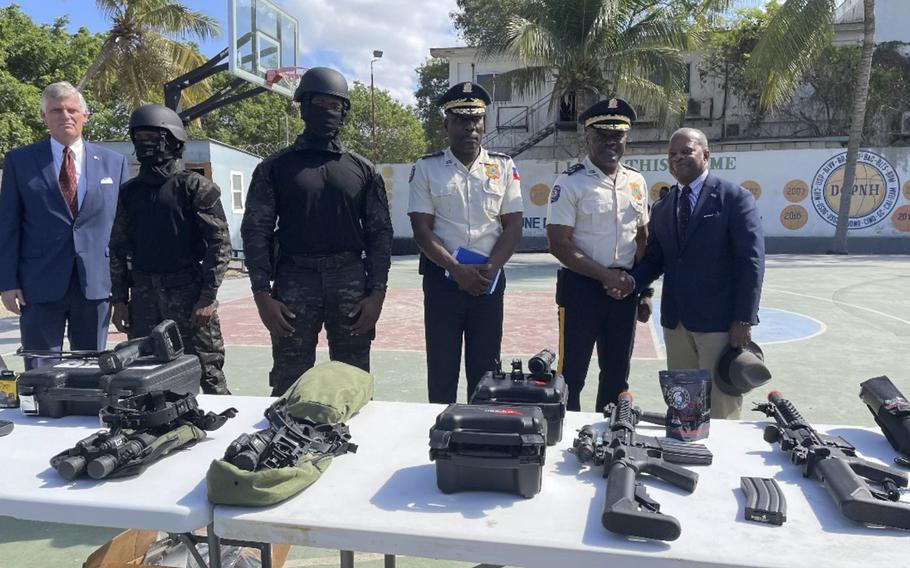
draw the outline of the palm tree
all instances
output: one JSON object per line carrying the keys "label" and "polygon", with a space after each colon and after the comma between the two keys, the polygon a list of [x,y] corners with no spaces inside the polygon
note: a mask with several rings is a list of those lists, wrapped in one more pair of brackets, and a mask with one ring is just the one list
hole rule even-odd
{"label": "palm tree", "polygon": [[[766,78],[761,100],[763,107],[774,110],[790,101],[803,73],[829,44],[833,35],[833,25],[836,11],[849,0],[789,0],[783,4],[769,23],[766,32],[753,51],[751,72],[757,77]],[[862,53],[855,77],[844,80],[844,89],[853,91],[853,104],[851,113],[843,187],[848,189],[841,192],[836,229],[830,254],[847,254],[847,233],[857,159],[864,125],[872,64],[875,31],[874,0],[862,0],[864,24]]]}
{"label": "palm tree", "polygon": [[[114,23],[105,39],[99,52],[77,86],[80,90],[89,83],[95,86],[101,95],[110,95],[116,86],[129,110],[158,99],[165,82],[202,64],[206,60],[191,45],[181,42],[194,39],[205,40],[220,34],[220,28],[216,20],[210,16],[188,9],[177,0],[96,0],[97,8]],[[204,83],[186,91],[184,99],[189,106],[208,96],[208,84]]]}
{"label": "palm tree", "polygon": [[516,59],[522,67],[497,76],[496,82],[509,80],[519,96],[538,91],[547,83],[555,81],[550,103],[551,112],[563,101],[575,102],[579,111],[601,96],[620,95],[656,113],[659,122],[666,123],[670,115],[680,112],[686,106],[681,84],[687,70],[679,53],[694,49],[697,38],[680,18],[673,17],[663,2],[648,0],[567,0],[553,1],[529,0],[519,15],[513,15],[506,26],[479,45],[482,56],[508,55]]}

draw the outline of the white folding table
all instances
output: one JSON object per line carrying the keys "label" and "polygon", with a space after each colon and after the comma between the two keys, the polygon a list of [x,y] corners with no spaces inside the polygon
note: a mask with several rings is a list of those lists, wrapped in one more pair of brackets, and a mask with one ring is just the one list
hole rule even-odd
{"label": "white folding table", "polygon": [[88,478],[66,481],[49,465],[50,458],[101,428],[98,417],[73,416],[56,419],[23,415],[19,409],[0,409],[0,419],[13,421],[15,425],[11,434],[0,438],[0,471],[0,514],[26,520],[109,527],[147,529],[187,535],[212,523],[213,507],[206,496],[205,477],[211,460],[222,457],[228,444],[242,433],[265,427],[264,411],[273,399],[261,397],[198,395],[200,409],[217,413],[234,406],[239,413],[190,449],[173,453],[151,465],[140,476],[96,481]]}
{"label": "white folding table", "polygon": [[[713,421],[707,445],[715,453],[712,466],[691,466],[700,476],[696,491],[690,495],[659,480],[645,481],[649,494],[661,504],[661,512],[677,517],[682,527],[682,537],[672,542],[633,540],[607,532],[600,523],[606,484],[599,469],[580,468],[569,449],[578,427],[603,420],[598,414],[568,413],[561,443],[547,449],[541,493],[530,499],[503,493],[482,492],[440,493],[435,482],[435,467],[428,457],[428,431],[443,405],[372,401],[348,423],[358,453],[339,456],[320,480],[297,496],[275,506],[259,509],[217,506],[214,511],[214,531],[221,538],[311,546],[535,568],[571,567],[579,568],[627,565],[641,568],[691,566],[789,567],[809,561],[832,568],[894,564],[895,559],[907,557],[910,533],[898,530],[864,527],[842,516],[820,482],[805,478],[780,449],[763,441],[762,430],[767,421]],[[772,477],[778,481],[788,500],[787,520],[783,527],[744,521],[740,476]],[[858,447],[862,455],[890,463],[894,453],[879,432],[862,428],[819,426],[820,431],[842,435]],[[661,436],[662,427],[640,425],[640,433]]]}

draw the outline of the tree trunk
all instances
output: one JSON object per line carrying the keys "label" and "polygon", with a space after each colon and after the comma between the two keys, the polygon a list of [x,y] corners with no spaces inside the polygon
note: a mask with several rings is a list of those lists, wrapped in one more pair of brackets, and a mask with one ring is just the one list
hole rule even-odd
{"label": "tree trunk", "polygon": [[108,56],[110,51],[110,47],[107,38],[98,53],[85,73],[76,86],[76,89],[82,92],[85,86],[94,76],[98,71],[101,65]]}
{"label": "tree trunk", "polygon": [[855,179],[856,167],[859,148],[862,141],[874,47],[875,18],[874,13],[874,0],[864,0],[864,30],[861,60],[858,65],[851,116],[846,162],[835,233],[830,254],[848,254],[847,240],[849,217]]}

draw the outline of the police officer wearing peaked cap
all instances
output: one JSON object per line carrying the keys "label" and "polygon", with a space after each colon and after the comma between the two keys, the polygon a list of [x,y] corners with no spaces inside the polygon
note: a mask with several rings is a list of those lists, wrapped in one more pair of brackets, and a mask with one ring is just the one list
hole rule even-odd
{"label": "police officer wearing peaked cap", "polygon": [[186,351],[199,357],[203,369],[202,391],[211,394],[229,394],[223,370],[225,352],[217,310],[216,296],[231,257],[230,236],[218,186],[206,177],[185,169],[181,161],[187,136],[182,121],[175,111],[159,105],[145,105],[132,112],[129,123],[130,135],[140,167],[139,174],[121,186],[116,216],[110,237],[110,264],[112,284],[113,324],[131,338],[147,336],[153,327],[165,319],[175,320],[182,336]]}
{"label": "police officer wearing peaked cap", "polygon": [[[481,146],[486,109],[491,102],[490,96],[479,84],[466,82],[453,85],[437,103],[445,112],[444,126],[450,143],[448,149],[421,157],[412,168],[408,210],[416,242],[421,250],[420,272],[423,276],[425,333],[427,357],[429,402],[442,403],[456,402],[462,350],[464,344],[468,399],[484,373],[492,369],[500,356],[503,318],[503,295],[506,283],[503,267],[512,255],[521,237],[523,206],[518,172],[510,156],[488,151]],[[475,264],[467,264],[466,256],[473,256]]]}
{"label": "police officer wearing peaked cap", "polygon": [[633,294],[617,301],[608,292],[631,287],[631,282],[626,273],[644,253],[648,223],[647,186],[641,174],[619,162],[625,150],[627,134],[636,118],[634,109],[622,99],[613,97],[596,103],[582,113],[578,119],[584,126],[588,154],[581,162],[570,167],[557,178],[552,189],[547,217],[547,234],[551,253],[562,263],[557,282],[557,297],[560,333],[559,370],[565,377],[569,391],[568,409],[580,411],[580,398],[595,343],[600,369],[595,411],[602,411],[605,405],[616,400],[619,393],[628,388],[628,379],[637,317],[645,322],[650,315],[650,302],[646,300],[641,313],[637,316],[639,297]]}
{"label": "police officer wearing peaked cap", "polygon": [[271,334],[273,359],[270,381],[273,396],[281,395],[307,370],[314,365],[318,334],[324,325],[327,331],[330,358],[369,371],[371,344],[386,292],[392,244],[392,227],[384,182],[370,161],[346,149],[337,138],[351,105],[346,80],[337,70],[317,66],[304,73],[293,99],[299,103],[306,129],[291,146],[266,158],[255,170],[250,184],[241,231],[252,290],[261,320]]}

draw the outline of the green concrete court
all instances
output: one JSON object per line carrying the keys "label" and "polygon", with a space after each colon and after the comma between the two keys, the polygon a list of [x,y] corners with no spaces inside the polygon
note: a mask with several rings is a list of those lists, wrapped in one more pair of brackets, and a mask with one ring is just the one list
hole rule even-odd
{"label": "green concrete court", "polygon": [[[910,256],[773,256],[768,258],[762,301],[762,323],[755,331],[774,376],[773,386],[795,402],[807,420],[819,423],[874,426],[871,416],[857,398],[859,381],[886,373],[905,394],[910,394],[910,379],[906,344],[910,334]],[[394,258],[388,296],[372,357],[377,400],[424,401],[426,397],[421,295],[416,256]],[[540,347],[556,347],[555,274],[558,265],[549,254],[517,254],[508,271],[503,361],[516,356],[527,357]],[[110,538],[118,530],[21,521],[0,516],[0,568],[79,567],[90,552]],[[267,376],[271,358],[266,336],[255,316],[245,278],[227,280],[220,293],[227,346],[226,372],[231,390],[238,395],[268,395]],[[648,410],[662,408],[656,373],[664,367],[661,333],[652,325],[639,327],[630,383],[640,405]],[[293,547],[287,567],[339,565],[337,552]],[[17,319],[10,317],[0,319],[0,351],[14,369],[21,370],[21,359],[6,356],[18,346]],[[593,362],[582,402],[586,410],[593,409],[597,366]],[[466,563],[399,558],[399,566],[470,566]],[[357,565],[370,568],[382,566],[382,555],[366,554],[357,556]],[[321,343],[318,360],[326,360],[327,352]],[[60,449],[46,448],[48,456]]]}

